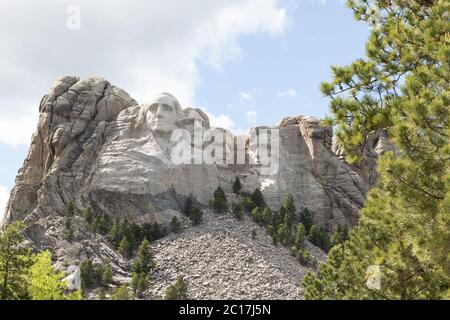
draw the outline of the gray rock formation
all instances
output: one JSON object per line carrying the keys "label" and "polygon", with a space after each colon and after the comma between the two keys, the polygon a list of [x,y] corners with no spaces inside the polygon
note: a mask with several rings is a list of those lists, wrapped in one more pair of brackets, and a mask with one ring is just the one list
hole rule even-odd
{"label": "gray rock formation", "polygon": [[[270,207],[278,209],[287,193],[293,193],[297,208],[306,207],[313,211],[315,222],[329,229],[342,225],[354,225],[358,219],[358,211],[362,207],[370,182],[364,169],[353,168],[342,161],[333,149],[332,127],[322,127],[316,118],[299,116],[285,118],[274,126],[252,128],[247,136],[235,136],[223,129],[214,130],[224,136],[224,141],[210,139],[210,145],[203,140],[196,144],[195,133],[200,130],[200,137],[211,135],[208,117],[200,109],[188,108],[183,109],[173,95],[164,93],[148,103],[140,105],[123,90],[100,78],[81,80],[76,77],[63,77],[55,82],[49,93],[42,98],[39,108],[40,116],[37,131],[33,136],[28,155],[17,176],[2,225],[14,220],[23,220],[29,225],[27,232],[29,238],[38,249],[52,248],[60,266],[77,264],[85,255],[112,263],[117,278],[130,276],[125,272],[127,263],[109,246],[103,237],[93,234],[79,215],[74,218],[74,240],[72,244],[64,240],[64,211],[67,204],[72,201],[78,214],[85,208],[113,216],[125,217],[138,223],[159,221],[166,224],[179,213],[187,196],[192,194],[200,204],[208,205],[213,191],[219,186],[230,194],[234,177],[240,177],[245,191],[251,192],[257,187],[261,189]],[[275,157],[271,146],[271,164],[276,163],[276,170],[267,173],[260,160],[262,131],[270,131],[270,138],[277,136],[278,151]],[[172,134],[180,129],[183,137],[189,136],[183,147],[190,147],[194,156],[193,164],[180,164],[173,161],[174,151],[181,146]],[[230,152],[232,162],[219,164],[202,161],[196,164],[195,155],[203,154],[210,148],[214,157],[222,156],[216,152],[222,148],[228,162]],[[240,156],[238,150],[242,151],[244,163],[235,160]]]}

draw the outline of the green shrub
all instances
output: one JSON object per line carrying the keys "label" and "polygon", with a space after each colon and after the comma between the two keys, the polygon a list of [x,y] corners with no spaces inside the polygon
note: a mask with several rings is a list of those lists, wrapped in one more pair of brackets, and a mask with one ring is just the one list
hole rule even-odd
{"label": "green shrub", "polygon": [[233,192],[237,195],[239,194],[242,188],[242,185],[239,178],[237,177],[236,177],[234,182],[233,185]]}
{"label": "green shrub", "polygon": [[301,265],[306,266],[308,264],[310,257],[310,256],[309,252],[305,249],[299,249],[297,252],[297,259]]}
{"label": "green shrub", "polygon": [[263,194],[262,193],[259,188],[256,188],[254,192],[252,193],[251,198],[252,201],[254,205],[260,208],[265,208],[266,206],[266,205]]}
{"label": "green shrub", "polygon": [[111,296],[111,299],[114,300],[131,300],[131,297],[128,289],[127,286],[123,285],[121,286],[119,286]]}
{"label": "green shrub", "polygon": [[296,231],[295,236],[294,244],[297,249],[299,249],[304,247],[304,242],[306,239],[306,231],[304,226],[302,223],[298,223],[295,230]]}
{"label": "green shrub", "polygon": [[171,225],[171,231],[177,233],[181,230],[182,226],[181,220],[177,218],[179,217],[174,216],[171,221],[170,227]]}
{"label": "green shrub", "polygon": [[190,212],[189,217],[194,225],[197,225],[201,223],[203,218],[203,214],[201,210],[197,207],[193,207]]}
{"label": "green shrub", "polygon": [[325,251],[328,251],[330,246],[330,241],[328,233],[323,227],[319,227],[315,225],[313,225],[310,230],[310,233],[308,237],[309,241],[320,248]]}
{"label": "green shrub", "polygon": [[304,225],[306,233],[309,234],[311,228],[313,224],[313,216],[312,212],[307,209],[308,208],[303,208],[300,214],[300,222]]}
{"label": "green shrub", "polygon": [[188,297],[188,286],[184,279],[182,277],[178,277],[175,283],[167,288],[165,294],[164,299],[167,300],[186,300]]}
{"label": "green shrub", "polygon": [[222,213],[226,211],[227,211],[228,207],[227,203],[227,199],[225,193],[221,187],[219,187],[214,191],[213,198],[213,206],[214,212],[218,213]]}

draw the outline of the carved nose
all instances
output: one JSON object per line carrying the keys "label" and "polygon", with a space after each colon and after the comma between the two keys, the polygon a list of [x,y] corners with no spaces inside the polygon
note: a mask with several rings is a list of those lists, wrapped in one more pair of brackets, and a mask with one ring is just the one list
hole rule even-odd
{"label": "carved nose", "polygon": [[161,105],[160,107],[159,105],[156,113],[156,117],[161,118],[159,117],[164,117],[162,116],[162,112],[161,109],[162,111]]}

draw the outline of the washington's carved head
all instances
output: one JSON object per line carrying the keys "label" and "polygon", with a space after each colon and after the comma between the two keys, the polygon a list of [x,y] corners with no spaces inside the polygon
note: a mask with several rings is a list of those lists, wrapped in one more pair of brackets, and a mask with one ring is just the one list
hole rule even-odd
{"label": "washington's carved head", "polygon": [[174,96],[168,93],[161,93],[153,98],[150,102],[145,105],[146,111],[146,119],[147,127],[151,130],[158,133],[169,133],[177,128],[177,122],[185,116],[178,101]]}

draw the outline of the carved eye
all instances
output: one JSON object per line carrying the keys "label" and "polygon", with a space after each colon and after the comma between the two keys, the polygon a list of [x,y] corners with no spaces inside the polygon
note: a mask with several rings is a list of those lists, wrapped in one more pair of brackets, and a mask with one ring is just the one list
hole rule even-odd
{"label": "carved eye", "polygon": [[171,106],[170,106],[166,104],[162,104],[162,106],[161,106],[163,111],[167,112],[171,112],[173,111]]}
{"label": "carved eye", "polygon": [[149,111],[153,113],[156,113],[158,108],[158,104],[156,103],[152,104],[149,108]]}

